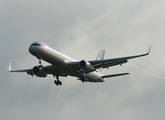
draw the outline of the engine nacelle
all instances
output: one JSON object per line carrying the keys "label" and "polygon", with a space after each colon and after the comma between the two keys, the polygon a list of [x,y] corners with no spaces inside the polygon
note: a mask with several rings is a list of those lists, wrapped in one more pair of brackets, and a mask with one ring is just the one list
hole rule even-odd
{"label": "engine nacelle", "polygon": [[35,66],[34,68],[33,66],[33,71],[34,75],[38,76],[39,77],[46,77],[47,75],[47,74],[43,69],[38,67],[39,66]]}
{"label": "engine nacelle", "polygon": [[90,63],[84,60],[81,60],[79,63],[79,68],[83,70],[85,73],[88,73],[96,70],[94,68],[93,65],[92,67]]}
{"label": "engine nacelle", "polygon": [[79,63],[79,67],[82,68],[83,68],[90,65],[90,63],[85,61],[86,60],[81,60]]}

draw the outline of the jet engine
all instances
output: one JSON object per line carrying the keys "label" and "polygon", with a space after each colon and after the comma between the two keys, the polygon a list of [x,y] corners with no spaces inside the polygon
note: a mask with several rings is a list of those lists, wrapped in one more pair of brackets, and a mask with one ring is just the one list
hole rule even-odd
{"label": "jet engine", "polygon": [[47,75],[47,74],[44,70],[44,69],[38,67],[40,66],[35,66],[34,68],[33,66],[33,72],[36,76],[41,77],[46,77]]}
{"label": "jet engine", "polygon": [[82,70],[86,73],[92,72],[96,70],[94,69],[93,65],[92,67],[90,63],[84,60],[82,60],[79,62],[79,66],[80,70]]}

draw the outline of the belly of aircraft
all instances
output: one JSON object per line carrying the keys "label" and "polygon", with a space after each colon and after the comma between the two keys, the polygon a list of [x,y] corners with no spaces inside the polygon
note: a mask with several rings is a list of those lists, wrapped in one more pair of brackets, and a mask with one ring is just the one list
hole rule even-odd
{"label": "belly of aircraft", "polygon": [[85,74],[84,75],[86,76],[81,75],[83,74],[79,72],[78,71],[73,69],[68,66],[69,67],[59,67],[64,69],[61,69],[61,71],[71,76],[73,76],[79,78],[86,77],[88,82],[104,82],[104,79],[101,78],[99,74],[100,73],[94,72],[96,71],[92,72],[89,73]]}
{"label": "belly of aircraft", "polygon": [[95,72],[91,72],[91,73],[86,74],[86,76],[89,82],[104,82],[104,79],[101,78],[99,74],[100,73]]}

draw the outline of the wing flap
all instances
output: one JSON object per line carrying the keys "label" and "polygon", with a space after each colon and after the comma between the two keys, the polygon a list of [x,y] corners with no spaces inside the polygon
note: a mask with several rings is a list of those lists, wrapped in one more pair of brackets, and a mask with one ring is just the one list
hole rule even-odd
{"label": "wing flap", "polygon": [[127,63],[127,60],[119,60],[121,61],[117,60],[119,61],[115,60],[117,61],[105,62],[103,61],[97,64],[95,64],[93,65],[95,69],[102,68],[100,67],[105,68],[106,68],[118,65],[123,65],[121,64]]}

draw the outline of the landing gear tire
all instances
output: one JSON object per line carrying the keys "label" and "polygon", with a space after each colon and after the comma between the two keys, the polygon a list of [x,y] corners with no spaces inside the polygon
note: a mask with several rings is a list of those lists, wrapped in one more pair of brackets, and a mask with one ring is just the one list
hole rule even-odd
{"label": "landing gear tire", "polygon": [[55,80],[54,83],[55,84],[58,86],[58,85],[62,85],[62,82],[60,81]]}
{"label": "landing gear tire", "polygon": [[57,81],[55,79],[54,84],[58,85],[57,84]]}
{"label": "landing gear tire", "polygon": [[88,79],[86,78],[82,78],[81,80],[84,84],[84,82],[88,82]]}
{"label": "landing gear tire", "polygon": [[61,84],[62,86],[62,82],[60,81],[58,81],[60,86]]}

